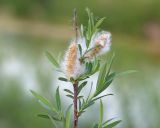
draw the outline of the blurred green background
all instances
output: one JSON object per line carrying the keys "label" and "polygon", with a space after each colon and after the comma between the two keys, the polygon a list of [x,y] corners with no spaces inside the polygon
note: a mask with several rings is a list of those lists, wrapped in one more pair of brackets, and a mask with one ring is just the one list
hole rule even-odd
{"label": "blurred green background", "polygon": [[[0,3],[0,128],[51,128],[52,126],[51,122],[37,117],[36,114],[45,112],[31,95],[29,91],[31,89],[35,90],[52,100],[54,103],[54,95],[55,89],[59,84],[62,89],[64,87],[63,83],[57,82],[57,73],[54,71],[52,66],[44,56],[44,51],[49,50],[57,56],[60,52],[63,54],[73,36],[72,19],[72,13],[74,8],[77,8],[79,17],[79,23],[87,24],[87,16],[85,10],[88,6],[94,13],[97,19],[105,16],[106,20],[102,27],[112,33],[113,42],[112,49],[116,54],[116,58],[112,69],[118,72],[130,69],[135,69],[140,72],[134,74],[117,78],[116,80],[109,89],[108,92],[113,92],[115,95],[104,100],[105,106],[105,119],[117,117],[123,120],[121,124],[117,127],[122,128],[160,128],[160,45],[160,0],[85,0],[16,0],[1,0]],[[91,108],[80,120],[82,128],[87,128],[91,127],[92,123],[99,118],[97,113],[98,103],[97,106]],[[71,101],[63,97],[64,105],[69,104]]]}

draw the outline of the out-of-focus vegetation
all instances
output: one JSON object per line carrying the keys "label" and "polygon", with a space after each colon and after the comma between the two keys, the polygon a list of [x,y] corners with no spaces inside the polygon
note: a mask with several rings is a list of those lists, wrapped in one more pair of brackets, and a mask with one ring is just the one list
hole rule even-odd
{"label": "out-of-focus vegetation", "polygon": [[84,0],[80,1],[70,0],[37,0],[1,0],[0,2],[0,6],[5,9],[7,8],[15,15],[22,17],[24,17],[50,21],[54,23],[59,22],[65,23],[70,19],[72,15],[71,14],[72,10],[76,7],[78,10],[80,18],[81,21],[86,22],[87,20],[86,16],[84,16],[84,9],[87,7],[94,11],[95,15],[99,16],[100,17],[107,17],[106,24],[103,25],[110,30],[121,32],[139,33],[138,34],[142,33],[143,25],[149,22],[155,21],[156,22],[160,22],[160,1],[158,0],[132,0],[124,1],[126,0],[121,1],[117,0],[102,0],[88,1]]}
{"label": "out-of-focus vegetation", "polygon": [[[50,122],[36,117],[36,113],[43,111],[35,101],[35,99],[30,94],[29,89],[35,90],[39,92],[54,101],[53,93],[55,92],[55,88],[58,84],[62,89],[64,84],[57,81],[57,74],[44,55],[44,51],[48,50],[53,52],[57,57],[60,50],[63,54],[71,37],[73,36],[71,19],[73,10],[76,6],[78,10],[80,22],[86,22],[85,8],[88,7],[93,11],[96,16],[102,17],[107,16],[106,20],[104,24],[104,28],[112,32],[113,38],[113,44],[112,48],[116,55],[115,63],[113,64],[116,71],[122,71],[130,69],[135,69],[139,71],[138,73],[126,76],[120,77],[113,83],[113,87],[107,91],[112,92],[116,95],[105,100],[106,118],[114,117],[118,117],[123,120],[119,128],[160,128],[160,90],[160,82],[159,78],[160,74],[160,56],[159,45],[160,39],[158,35],[160,26],[160,0],[130,0],[126,1],[110,0],[100,0],[90,1],[83,0],[79,1],[71,0],[65,0],[63,1],[57,0],[0,0],[0,128],[42,128],[46,127],[51,128],[52,126]],[[98,109],[93,107],[80,121],[84,122],[82,128],[88,128],[92,123],[90,120],[97,120],[94,112]],[[64,98],[65,103],[72,102]]]}

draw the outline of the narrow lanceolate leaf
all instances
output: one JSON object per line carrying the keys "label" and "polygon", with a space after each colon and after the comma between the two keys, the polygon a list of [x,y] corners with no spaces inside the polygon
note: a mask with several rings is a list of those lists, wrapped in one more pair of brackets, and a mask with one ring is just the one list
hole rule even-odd
{"label": "narrow lanceolate leaf", "polygon": [[49,116],[44,114],[38,114],[37,116],[45,119],[49,119]]}
{"label": "narrow lanceolate leaf", "polygon": [[54,119],[53,119],[50,115],[49,118],[51,121],[54,127],[54,128],[58,128]]}
{"label": "narrow lanceolate leaf", "polygon": [[100,101],[100,117],[99,124],[98,128],[101,128],[102,127],[103,117],[103,110],[104,112],[103,107],[103,103],[101,99]]}
{"label": "narrow lanceolate leaf", "polygon": [[98,124],[94,124],[92,128],[98,128]]}
{"label": "narrow lanceolate leaf", "polygon": [[97,28],[100,27],[100,26],[106,18],[107,17],[102,17],[104,18],[99,19],[95,25],[94,30],[95,28],[95,32]]}
{"label": "narrow lanceolate leaf", "polygon": [[60,67],[58,62],[57,61],[52,55],[52,54],[47,51],[48,52],[45,52],[46,55],[50,62],[57,68],[59,68]]}
{"label": "narrow lanceolate leaf", "polygon": [[81,23],[80,31],[81,29],[80,33],[81,31],[81,37],[84,37],[84,28],[82,24]]}
{"label": "narrow lanceolate leaf", "polygon": [[99,89],[102,84],[103,83],[105,78],[104,78],[106,74],[107,64],[107,62],[105,62],[105,63],[100,70],[97,83],[97,89]]}
{"label": "narrow lanceolate leaf", "polygon": [[88,81],[85,81],[81,84],[80,85],[78,88],[78,95],[80,93],[82,89],[86,86],[87,82]]}
{"label": "narrow lanceolate leaf", "polygon": [[78,99],[79,103],[79,110],[80,110],[82,106],[81,99]]}
{"label": "narrow lanceolate leaf", "polygon": [[37,93],[35,91],[31,90],[31,92],[33,95],[45,109],[55,111],[53,112],[58,112],[56,110],[48,100]]}
{"label": "narrow lanceolate leaf", "polygon": [[111,68],[115,55],[116,54],[113,54],[109,62],[108,69],[107,67],[107,72],[106,76],[108,76],[110,72]]}
{"label": "narrow lanceolate leaf", "polygon": [[63,81],[68,82],[68,79],[67,79],[63,77],[62,77],[57,78],[61,81]]}
{"label": "narrow lanceolate leaf", "polygon": [[71,114],[71,110],[70,110],[72,106],[72,104],[67,108],[66,112],[65,123],[65,128],[70,128],[70,124]]}
{"label": "narrow lanceolate leaf", "polygon": [[56,98],[57,108],[60,112],[61,108],[61,101],[59,91],[59,86],[56,91]]}
{"label": "narrow lanceolate leaf", "polygon": [[116,117],[112,118],[104,122],[103,125],[107,125],[107,124],[117,118],[114,118]]}
{"label": "narrow lanceolate leaf", "polygon": [[113,81],[116,75],[116,73],[114,72],[109,75],[108,76],[106,79],[106,80],[101,87],[101,88],[98,89],[100,90],[96,90],[96,94],[94,95],[98,95],[102,92],[109,87],[109,86]]}
{"label": "narrow lanceolate leaf", "polygon": [[105,80],[106,71],[107,67],[107,61],[102,67],[100,70],[97,83],[96,87],[96,91],[94,95],[95,96],[97,96],[102,88],[103,88],[103,84]]}
{"label": "narrow lanceolate leaf", "polygon": [[92,81],[89,93],[86,100],[88,102],[89,99],[91,95],[93,84],[93,83]]}
{"label": "narrow lanceolate leaf", "polygon": [[67,94],[66,96],[72,99],[74,99],[73,95]]}
{"label": "narrow lanceolate leaf", "polygon": [[50,119],[50,116],[53,120],[57,121],[61,121],[61,120],[53,116],[43,114],[39,114],[36,116],[46,119]]}
{"label": "narrow lanceolate leaf", "polygon": [[81,99],[85,96],[78,96],[78,99]]}
{"label": "narrow lanceolate leaf", "polygon": [[97,84],[96,91],[94,95],[95,96],[99,95],[99,94],[107,88],[112,82],[116,74],[115,73],[111,73],[110,75],[111,68],[113,61],[114,57],[114,53],[110,60],[108,64],[107,63],[107,62],[104,64],[100,71],[98,78]]}
{"label": "narrow lanceolate leaf", "polygon": [[105,126],[102,128],[112,128],[118,125],[121,121],[122,120],[117,120],[119,121],[116,121]]}
{"label": "narrow lanceolate leaf", "polygon": [[82,56],[82,48],[80,44],[78,44],[79,51],[81,56]]}
{"label": "narrow lanceolate leaf", "polygon": [[117,76],[122,76],[134,73],[139,72],[135,70],[128,70],[120,73],[117,73],[116,77]]}
{"label": "narrow lanceolate leaf", "polygon": [[64,90],[64,91],[72,95],[73,95],[73,92],[71,90],[65,89]]}
{"label": "narrow lanceolate leaf", "polygon": [[103,95],[93,99],[92,101],[95,101],[104,97],[108,96],[112,96],[114,94],[105,94],[107,95]]}

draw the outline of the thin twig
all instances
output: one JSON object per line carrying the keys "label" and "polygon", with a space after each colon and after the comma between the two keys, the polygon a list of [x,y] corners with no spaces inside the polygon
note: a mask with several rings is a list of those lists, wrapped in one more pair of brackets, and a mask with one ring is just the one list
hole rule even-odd
{"label": "thin twig", "polygon": [[[74,98],[73,102],[74,106],[74,128],[78,128],[78,112],[77,108],[78,94],[78,83],[76,80],[73,84],[74,94]],[[75,40],[77,44],[78,38],[78,28],[77,17],[77,13],[76,9],[74,9],[73,24],[74,29],[75,33],[75,37],[76,39]]]}
{"label": "thin twig", "polygon": [[77,10],[75,8],[74,10],[73,23],[74,30],[75,32],[76,42],[77,44],[78,36],[78,28],[77,15]]}
{"label": "thin twig", "polygon": [[78,97],[77,99],[78,93],[78,84],[76,81],[73,85],[74,91],[74,101],[73,99],[74,105],[74,128],[78,128],[78,114],[77,105]]}

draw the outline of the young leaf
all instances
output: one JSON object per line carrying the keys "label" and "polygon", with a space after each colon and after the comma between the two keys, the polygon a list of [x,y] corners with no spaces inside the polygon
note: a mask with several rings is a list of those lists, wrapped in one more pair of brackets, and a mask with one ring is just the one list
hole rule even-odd
{"label": "young leaf", "polygon": [[47,51],[48,52],[45,52],[46,55],[50,62],[57,68],[59,68],[60,67],[58,62],[57,61],[52,55],[52,54]]}
{"label": "young leaf", "polygon": [[130,74],[138,72],[139,71],[133,70],[129,70],[119,73],[117,73],[117,76],[121,76]]}
{"label": "young leaf", "polygon": [[111,73],[110,75],[110,72],[113,61],[115,55],[113,53],[113,55],[110,60],[109,64],[107,66],[107,62],[104,64],[100,71],[98,78],[97,84],[96,91],[94,95],[95,96],[96,96],[106,89],[112,82],[114,77],[115,77],[115,73]]}
{"label": "young leaf", "polygon": [[43,114],[39,114],[36,116],[46,119],[50,119],[50,116],[53,120],[57,121],[61,121],[61,120],[55,117]]}
{"label": "young leaf", "polygon": [[110,72],[111,68],[115,55],[116,54],[113,54],[109,62],[108,69],[107,67],[107,72],[106,76],[108,76]]}
{"label": "young leaf", "polygon": [[80,32],[82,38],[84,35],[84,28],[82,24],[81,25],[80,30],[81,34]]}
{"label": "young leaf", "polygon": [[79,110],[80,110],[82,106],[81,99],[78,99],[79,103]]}
{"label": "young leaf", "polygon": [[115,119],[116,118],[112,118],[108,120],[103,123],[103,125],[105,125]]}
{"label": "young leaf", "polygon": [[66,112],[65,123],[65,128],[70,128],[70,123],[71,115],[71,111],[70,110],[72,106],[72,104],[67,108]]}
{"label": "young leaf", "polygon": [[73,95],[73,92],[67,89],[64,89],[64,91],[72,95]]}
{"label": "young leaf", "polygon": [[105,78],[106,71],[107,65],[107,61],[102,67],[100,70],[97,83],[96,87],[96,91],[94,95],[95,96],[97,96],[100,91],[103,87],[103,85]]}
{"label": "young leaf", "polygon": [[93,28],[97,29],[103,22],[106,18],[107,17],[102,17],[104,18],[99,19],[95,25],[95,27]]}
{"label": "young leaf", "polygon": [[61,101],[59,91],[59,86],[56,91],[56,98],[57,108],[60,112],[61,110]]}
{"label": "young leaf", "polygon": [[98,128],[101,128],[102,127],[103,117],[103,110],[104,112],[103,107],[103,103],[101,99],[100,101],[100,117],[99,124]]}
{"label": "young leaf", "polygon": [[49,116],[44,114],[38,114],[37,116],[45,119],[49,119]]}
{"label": "young leaf", "polygon": [[80,44],[78,44],[79,51],[81,56],[82,56],[82,48]]}
{"label": "young leaf", "polygon": [[63,77],[62,77],[57,78],[61,81],[63,81],[68,82],[68,79],[67,79]]}
{"label": "young leaf", "polygon": [[58,112],[56,110],[47,99],[43,97],[34,91],[32,90],[30,90],[33,95],[45,109],[55,111],[53,112]]}
{"label": "young leaf", "polygon": [[92,101],[95,101],[104,97],[114,95],[112,94],[105,94],[107,95],[103,95],[99,97],[93,99]]}
{"label": "young leaf", "polygon": [[88,102],[89,99],[92,91],[93,83],[92,81],[91,86],[91,87],[86,101]]}
{"label": "young leaf", "polygon": [[81,99],[85,96],[78,96],[78,99]]}
{"label": "young leaf", "polygon": [[87,81],[84,81],[78,88],[78,95],[80,93],[83,88],[84,88],[87,83]]}
{"label": "young leaf", "polygon": [[102,91],[106,89],[112,82],[116,76],[116,73],[114,71],[113,73],[109,74],[107,78],[106,79],[105,84],[104,82],[104,86],[102,90]]}
{"label": "young leaf", "polygon": [[94,124],[92,128],[98,128],[98,124]]}
{"label": "young leaf", "polygon": [[66,96],[72,99],[74,99],[73,95],[67,94]]}
{"label": "young leaf", "polygon": [[50,116],[49,117],[50,119],[55,128],[58,128],[56,124],[54,119]]}
{"label": "young leaf", "polygon": [[114,121],[116,122],[110,123],[110,124],[103,127],[104,128],[112,128],[118,125],[121,121],[121,120],[117,121]]}

